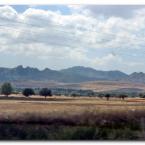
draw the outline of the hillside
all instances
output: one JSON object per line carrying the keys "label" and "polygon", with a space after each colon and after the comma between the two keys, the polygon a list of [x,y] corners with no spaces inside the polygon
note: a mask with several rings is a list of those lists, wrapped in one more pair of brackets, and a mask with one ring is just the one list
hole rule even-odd
{"label": "hillside", "polygon": [[[59,70],[54,70],[47,68],[43,70],[39,70],[38,68],[26,67],[21,66],[21,65],[14,68],[0,68],[0,83],[7,81],[14,82],[14,84],[24,87],[29,85],[33,87],[50,86],[59,86],[63,84],[65,84],[68,86],[72,86],[72,84],[75,84],[75,86],[78,86],[78,84],[84,85],[86,81],[88,85],[90,88],[92,83],[94,83],[97,81],[101,81],[108,82],[111,87],[110,83],[112,82],[116,82],[115,83],[114,87],[117,87],[116,83],[119,84],[122,82],[129,82],[130,84],[134,84],[138,83],[141,84],[145,84],[145,74],[142,72],[139,73],[135,72],[129,75],[123,72],[115,70],[113,71],[106,71],[96,70],[92,68],[80,66],[77,66],[65,69]],[[125,84],[121,84],[122,88]],[[88,82],[92,82],[91,84]],[[104,85],[103,88],[105,87]]]}
{"label": "hillside", "polygon": [[61,72],[67,74],[71,74],[75,76],[75,75],[79,75],[87,78],[98,80],[119,80],[125,78],[127,78],[128,75],[120,71],[104,71],[96,70],[92,68],[79,66],[74,66],[76,67],[73,67],[66,69],[61,70]]}
{"label": "hillside", "polygon": [[70,83],[77,83],[89,81],[102,80],[117,80],[124,79],[129,76],[128,75],[122,72],[118,71],[104,71],[96,70],[92,68],[90,68],[79,66],[74,67],[66,69],[60,70],[61,71],[52,70],[47,68],[43,70],[40,70],[36,68],[28,67],[25,68],[21,65],[14,68],[0,68],[0,81],[24,81],[28,80],[43,81],[52,81]]}

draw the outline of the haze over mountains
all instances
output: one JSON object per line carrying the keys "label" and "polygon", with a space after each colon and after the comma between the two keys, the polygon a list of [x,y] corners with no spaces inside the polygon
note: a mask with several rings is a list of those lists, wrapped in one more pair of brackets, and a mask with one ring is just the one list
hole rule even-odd
{"label": "haze over mountains", "polygon": [[140,73],[135,72],[129,75],[123,72],[119,71],[106,71],[96,70],[92,68],[80,66],[70,67],[72,68],[63,69],[58,71],[49,69],[47,68],[43,70],[40,70],[36,68],[28,67],[25,68],[21,65],[14,68],[0,68],[0,80],[1,82],[6,81],[25,81],[29,80],[40,81],[46,81],[68,83],[78,83],[92,81],[96,81],[100,80],[107,81],[124,81],[140,83],[145,83],[145,73],[140,72]]}

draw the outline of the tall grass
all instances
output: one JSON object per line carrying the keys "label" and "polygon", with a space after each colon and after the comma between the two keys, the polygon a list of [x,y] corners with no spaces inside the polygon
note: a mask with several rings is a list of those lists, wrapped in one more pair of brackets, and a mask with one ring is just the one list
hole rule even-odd
{"label": "tall grass", "polygon": [[20,116],[16,116],[2,117],[0,119],[0,139],[3,140],[9,139],[18,140],[75,140],[131,140],[141,140],[145,139],[145,111],[137,110],[123,111],[101,112],[96,112],[92,110],[88,110],[77,114],[69,115],[55,114],[57,115],[38,114],[26,113]]}

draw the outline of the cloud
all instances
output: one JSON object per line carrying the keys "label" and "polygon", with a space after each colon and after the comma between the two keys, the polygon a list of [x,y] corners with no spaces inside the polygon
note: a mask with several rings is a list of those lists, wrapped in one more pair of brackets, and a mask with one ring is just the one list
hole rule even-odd
{"label": "cloud", "polygon": [[145,8],[145,6],[143,5],[85,5],[87,6],[83,5],[85,6],[82,8],[87,9],[88,13],[90,13],[92,16],[97,17],[99,16],[97,15],[101,15],[105,17],[113,17],[111,16],[117,17],[128,18],[133,17],[134,12],[143,8]]}
{"label": "cloud", "polygon": [[15,19],[17,17],[17,13],[12,7],[8,6],[2,6],[4,7],[0,7],[0,14],[2,18]]}
{"label": "cloud", "polygon": [[95,58],[95,59],[91,61],[93,62],[91,62],[93,66],[95,66],[99,65],[104,66],[105,64],[105,66],[110,63],[112,63],[118,61],[122,61],[122,59],[121,58],[117,56],[112,54],[113,53],[110,53],[105,56],[99,58]]}
{"label": "cloud", "polygon": [[[73,66],[79,64],[91,66],[107,68],[112,66],[113,69],[113,63],[117,65],[123,65],[122,60],[124,56],[113,55],[111,52],[114,51],[118,53],[127,51],[132,50],[134,51],[139,50],[143,50],[145,45],[144,38],[145,40],[145,21],[144,8],[141,6],[122,6],[118,7],[112,6],[68,6],[71,10],[72,14],[64,15],[58,11],[45,10],[36,8],[29,8],[25,11],[21,13],[16,12],[11,6],[2,6],[0,9],[0,24],[3,26],[0,26],[0,40],[1,44],[0,51],[2,53],[6,53],[29,57],[34,56],[38,59],[49,60],[57,59],[60,63],[65,64],[69,60]],[[132,16],[124,17],[125,13]],[[130,61],[128,57],[125,57],[126,61]],[[102,19],[101,15],[105,15]],[[117,12],[121,10],[122,13]],[[140,61],[140,57],[139,59],[136,61]],[[131,65],[132,67],[135,65]]]}

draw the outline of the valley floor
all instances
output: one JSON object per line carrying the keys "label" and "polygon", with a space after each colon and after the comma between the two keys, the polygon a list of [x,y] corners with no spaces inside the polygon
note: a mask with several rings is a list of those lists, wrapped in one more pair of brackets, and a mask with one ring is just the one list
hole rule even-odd
{"label": "valley floor", "polygon": [[5,140],[5,139],[32,140],[45,140],[85,140],[83,139],[91,140],[93,139],[98,140],[102,140],[106,139],[113,140],[123,140],[138,139],[140,140],[145,139],[145,103],[145,99],[137,98],[129,98],[122,100],[116,98],[112,98],[108,101],[104,99],[99,98],[81,97],[73,97],[57,96],[49,97],[45,99],[39,96],[33,96],[30,98],[25,98],[20,95],[14,96],[13,95],[7,98],[2,96],[0,98],[0,128],[1,132],[0,135],[0,139]]}
{"label": "valley floor", "polygon": [[20,115],[23,113],[36,113],[43,114],[47,113],[60,114],[64,114],[66,113],[70,115],[80,113],[86,111],[104,112],[121,111],[128,111],[141,110],[145,110],[145,99],[141,98],[128,98],[124,100],[123,100],[116,98],[111,98],[108,102],[104,97],[103,99],[96,97],[73,97],[59,96],[47,97],[47,99],[44,98],[39,96],[33,96],[29,98],[23,97],[20,95],[16,95],[18,96],[11,96],[7,98],[2,96],[0,98],[0,116],[13,115]]}

